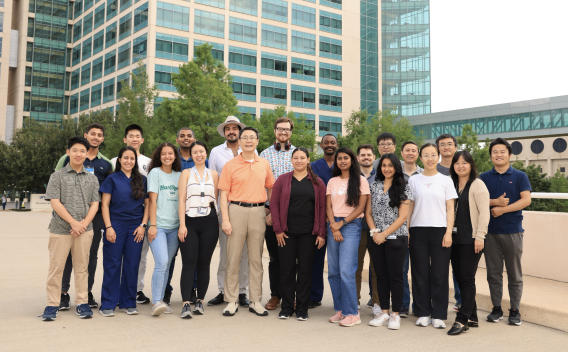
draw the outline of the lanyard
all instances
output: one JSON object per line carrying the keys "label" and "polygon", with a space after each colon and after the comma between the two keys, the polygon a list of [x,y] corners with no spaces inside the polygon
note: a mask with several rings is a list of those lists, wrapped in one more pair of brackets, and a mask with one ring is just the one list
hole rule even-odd
{"label": "lanyard", "polygon": [[203,180],[200,176],[195,166],[191,170],[195,173],[198,180],[200,184],[200,190],[201,203],[203,204],[205,201],[205,178],[208,173],[208,169],[206,167],[204,170]]}

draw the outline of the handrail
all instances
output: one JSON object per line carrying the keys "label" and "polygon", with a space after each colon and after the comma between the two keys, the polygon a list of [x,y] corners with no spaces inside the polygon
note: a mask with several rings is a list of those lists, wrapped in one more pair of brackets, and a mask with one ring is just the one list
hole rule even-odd
{"label": "handrail", "polygon": [[532,192],[531,194],[531,198],[548,199],[568,199],[568,193],[560,193],[540,192]]}

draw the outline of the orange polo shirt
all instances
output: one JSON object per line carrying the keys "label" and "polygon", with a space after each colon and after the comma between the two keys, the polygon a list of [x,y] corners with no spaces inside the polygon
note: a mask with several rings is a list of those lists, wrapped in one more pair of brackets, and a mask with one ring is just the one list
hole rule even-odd
{"label": "orange polo shirt", "polygon": [[253,163],[245,160],[241,153],[236,157],[227,162],[224,166],[222,170],[218,188],[229,192],[228,197],[228,201],[237,201],[251,203],[257,203],[266,202],[267,198],[266,189],[272,188],[275,182],[271,168],[267,160],[255,154]]}

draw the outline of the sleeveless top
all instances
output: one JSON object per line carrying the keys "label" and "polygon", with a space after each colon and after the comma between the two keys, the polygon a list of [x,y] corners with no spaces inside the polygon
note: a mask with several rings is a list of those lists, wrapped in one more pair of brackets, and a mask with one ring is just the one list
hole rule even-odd
{"label": "sleeveless top", "polygon": [[[201,195],[201,184],[199,180],[199,176],[195,167],[190,170],[190,175],[187,186],[186,205],[186,215],[190,217],[201,217],[208,216],[211,211],[211,202],[215,203],[214,184],[211,171],[206,167],[204,171],[204,187],[203,191],[204,193],[203,202]],[[202,214],[198,212],[198,207],[206,207],[207,209],[206,213]]]}

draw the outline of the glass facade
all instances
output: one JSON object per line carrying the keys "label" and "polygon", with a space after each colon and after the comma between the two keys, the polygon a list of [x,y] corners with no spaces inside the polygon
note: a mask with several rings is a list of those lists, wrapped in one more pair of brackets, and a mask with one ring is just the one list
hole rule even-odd
{"label": "glass facade", "polygon": [[430,72],[429,1],[382,0],[381,8],[382,32],[382,99],[383,109],[391,110],[402,116],[408,116],[431,113]]}
{"label": "glass facade", "polygon": [[365,110],[372,115],[376,113],[379,109],[379,95],[378,54],[379,56],[378,47],[378,0],[360,0],[360,39],[361,71],[360,75],[361,97],[361,109]]}

